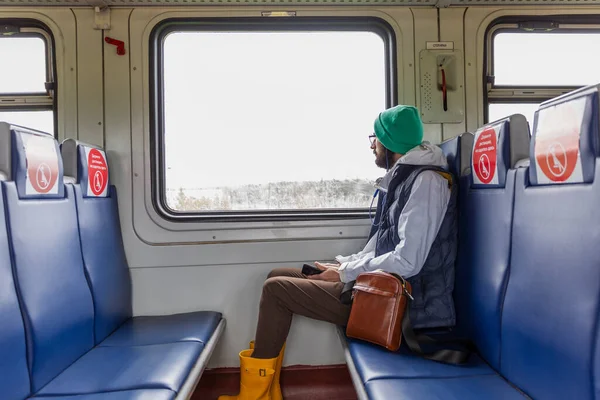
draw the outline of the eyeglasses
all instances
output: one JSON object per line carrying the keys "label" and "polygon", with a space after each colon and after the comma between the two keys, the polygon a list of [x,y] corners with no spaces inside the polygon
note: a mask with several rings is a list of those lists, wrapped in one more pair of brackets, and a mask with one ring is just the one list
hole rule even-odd
{"label": "eyeglasses", "polygon": [[375,134],[371,134],[373,135],[369,135],[369,140],[372,147],[375,144],[376,136]]}

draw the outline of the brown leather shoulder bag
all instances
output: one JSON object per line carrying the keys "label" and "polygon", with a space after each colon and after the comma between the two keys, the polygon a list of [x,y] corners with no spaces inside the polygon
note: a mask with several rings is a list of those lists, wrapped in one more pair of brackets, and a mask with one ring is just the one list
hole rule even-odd
{"label": "brown leather shoulder bag", "polygon": [[[409,282],[397,275],[378,270],[371,272],[367,272],[359,275],[352,290],[352,307],[348,323],[346,327],[346,336],[366,341],[382,346],[391,351],[397,351],[401,344],[403,335],[406,344],[413,354],[431,360],[449,364],[460,365],[467,362],[473,350],[472,344],[467,342],[467,350],[460,350],[452,348],[443,348],[430,352],[425,352],[421,349],[419,341],[423,340],[427,343],[434,344],[439,341],[424,335],[417,335],[412,330],[409,316],[408,301],[413,300],[411,286]],[[456,340],[444,340],[449,344]]]}
{"label": "brown leather shoulder bag", "polygon": [[402,335],[402,322],[408,302],[408,298],[412,298],[410,284],[400,276],[379,270],[360,274],[357,278],[353,288],[353,298],[351,311],[346,330],[347,336],[380,345],[391,351],[396,351],[400,347]]}

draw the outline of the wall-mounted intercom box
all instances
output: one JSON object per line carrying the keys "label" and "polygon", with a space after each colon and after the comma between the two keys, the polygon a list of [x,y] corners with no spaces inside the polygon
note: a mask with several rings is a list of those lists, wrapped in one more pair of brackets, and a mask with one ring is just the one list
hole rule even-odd
{"label": "wall-mounted intercom box", "polygon": [[436,46],[428,43],[428,49],[420,51],[420,107],[421,117],[424,123],[461,123],[465,118],[464,103],[464,65],[462,51],[452,49],[447,46]]}

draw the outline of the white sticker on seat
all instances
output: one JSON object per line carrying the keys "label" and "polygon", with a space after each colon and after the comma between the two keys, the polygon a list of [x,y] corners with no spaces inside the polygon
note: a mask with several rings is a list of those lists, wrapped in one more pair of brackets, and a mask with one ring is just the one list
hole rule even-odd
{"label": "white sticker on seat", "polygon": [[21,137],[24,147],[27,167],[25,193],[26,195],[45,194],[58,194],[58,179],[59,171],[58,154],[56,150],[55,142],[52,137],[46,137],[35,135],[28,135],[22,134]]}
{"label": "white sticker on seat", "polygon": [[580,133],[587,98],[583,97],[575,100],[555,105],[539,111],[535,137],[535,149],[536,175],[539,184],[556,183],[560,184],[569,183],[578,183],[583,182],[583,174],[580,155]]}

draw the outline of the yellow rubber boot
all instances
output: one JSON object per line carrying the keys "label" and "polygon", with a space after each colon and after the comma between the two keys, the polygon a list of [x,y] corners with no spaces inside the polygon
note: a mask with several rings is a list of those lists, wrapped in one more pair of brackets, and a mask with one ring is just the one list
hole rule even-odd
{"label": "yellow rubber boot", "polygon": [[268,359],[260,359],[252,358],[253,349],[244,350],[239,353],[240,363],[240,391],[238,395],[234,396],[223,395],[218,397],[218,400],[272,400],[270,392],[275,372],[275,366],[278,358]]}
{"label": "yellow rubber boot", "polygon": [[[285,342],[277,358],[277,362],[275,368],[275,372],[271,389],[271,400],[283,400],[282,392],[280,385],[280,376],[286,343]],[[251,341],[249,345],[250,349],[254,349],[254,341]]]}

